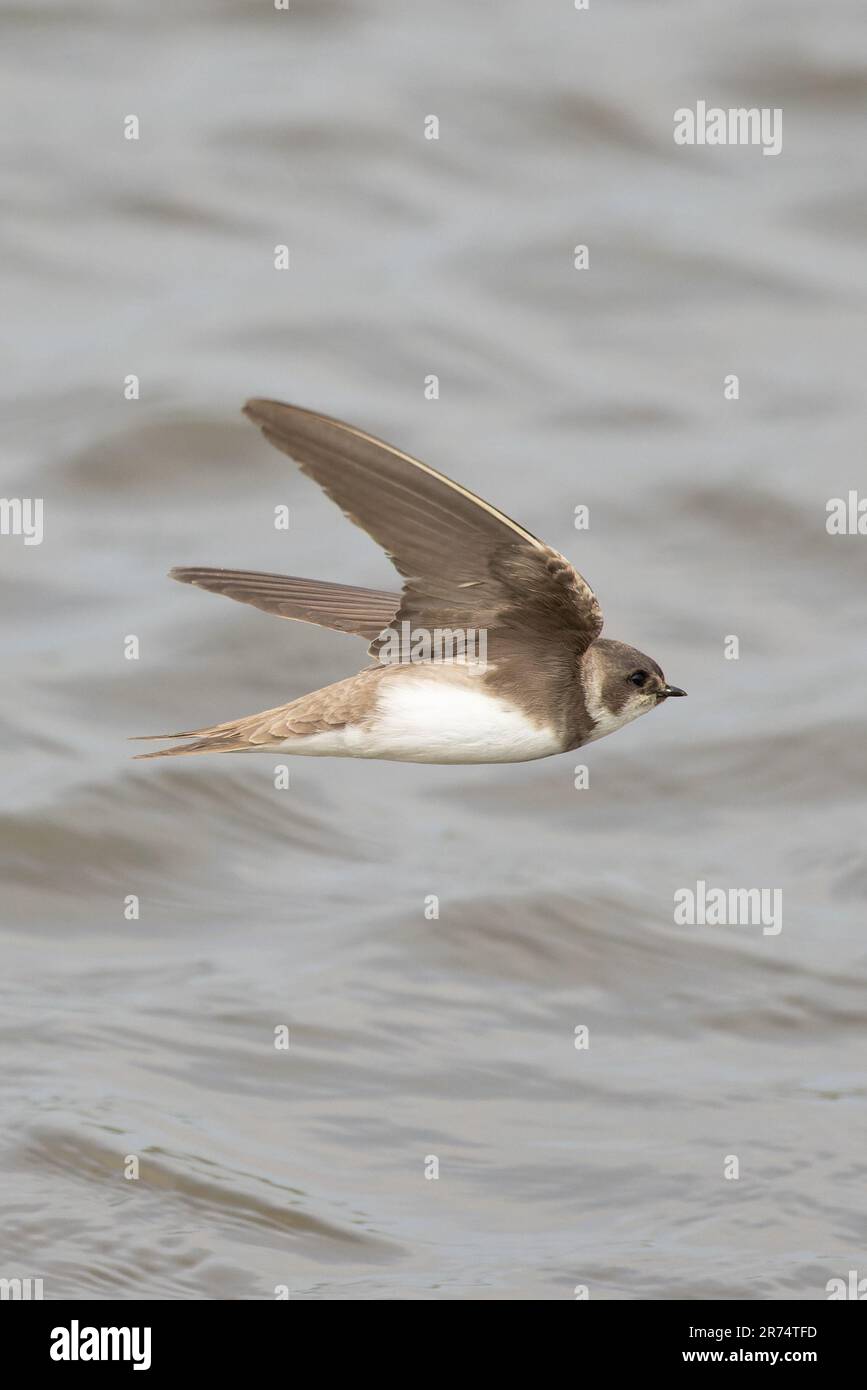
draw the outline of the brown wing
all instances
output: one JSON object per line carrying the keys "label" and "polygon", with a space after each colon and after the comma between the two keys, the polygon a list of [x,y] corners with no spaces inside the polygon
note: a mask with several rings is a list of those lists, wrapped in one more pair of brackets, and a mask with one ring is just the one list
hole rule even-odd
{"label": "brown wing", "polygon": [[564,659],[570,664],[602,631],[602,614],[592,589],[567,561],[497,509],[423,463],[373,437],[333,419],[280,402],[253,399],[243,408],[271,443],[295,460],[353,520],[384,548],[405,582],[396,619],[424,628],[485,628],[489,660],[512,662],[517,657],[542,661],[550,668]]}
{"label": "brown wing", "polygon": [[204,567],[178,567],[170,570],[170,577],[251,605],[275,615],[362,636],[371,641],[391,623],[400,605],[400,595],[334,583],[263,573]]}

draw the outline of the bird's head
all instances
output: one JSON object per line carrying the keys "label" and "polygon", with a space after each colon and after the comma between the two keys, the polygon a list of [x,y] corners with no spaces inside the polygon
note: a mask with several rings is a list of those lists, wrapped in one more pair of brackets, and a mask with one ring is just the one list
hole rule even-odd
{"label": "bird's head", "polygon": [[654,708],[671,696],[685,696],[685,691],[668,683],[659,665],[651,658],[634,648],[618,641],[599,638],[590,645],[582,658],[581,673],[585,703],[596,727],[590,739],[600,738]]}

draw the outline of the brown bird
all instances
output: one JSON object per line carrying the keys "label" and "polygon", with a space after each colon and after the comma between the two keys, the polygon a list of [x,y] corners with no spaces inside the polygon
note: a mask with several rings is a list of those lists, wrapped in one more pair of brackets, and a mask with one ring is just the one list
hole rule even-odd
{"label": "brown bird", "polygon": [[274,614],[365,637],[374,662],[355,675],[268,711],[183,733],[146,736],[195,740],[140,757],[262,750],[309,756],[340,756],[452,764],[533,760],[574,749],[612,732],[683,690],[668,684],[658,664],[629,645],[600,637],[603,620],[594,592],[568,561],[491,505],[423,463],[362,431],[320,414],[279,402],[255,399],[243,408],[269,441],[295,461],[386,552],[404,581],[401,594],[270,574],[210,568],[175,568],[170,576]]}

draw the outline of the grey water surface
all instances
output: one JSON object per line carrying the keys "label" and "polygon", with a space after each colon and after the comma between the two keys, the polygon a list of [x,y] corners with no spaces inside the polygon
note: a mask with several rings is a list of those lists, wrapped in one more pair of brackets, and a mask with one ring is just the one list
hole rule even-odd
{"label": "grey water surface", "polygon": [[[128,0],[44,0],[0,8],[2,90],[3,496],[44,499],[43,544],[0,536],[3,621],[0,970],[0,1277],[43,1277],[46,1298],[259,1299],[537,1299],[740,1298],[825,1299],[827,1280],[867,1269],[865,537],[826,533],[826,502],[865,488],[865,297],[863,127],[867,60],[861,4],[775,0],[492,3],[294,0],[287,12],[240,0],[152,7]],[[276,396],[350,420],[461,480],[570,556],[599,593],[608,633],[650,652],[689,695],[576,754],[520,766],[436,767],[299,758],[278,791],[274,755],[135,763],[127,735],[187,728],[269,708],[360,668],[363,642],[272,618],[167,580],[173,563],[249,567],[390,588],[388,560],[238,414],[246,395]],[[782,109],[783,148],[675,146],[672,113],[697,102]],[[697,884],[782,890],[782,927],[677,925],[673,894]],[[290,270],[273,269],[278,244],[290,247]],[[123,139],[127,115],[139,116],[140,140]]]}

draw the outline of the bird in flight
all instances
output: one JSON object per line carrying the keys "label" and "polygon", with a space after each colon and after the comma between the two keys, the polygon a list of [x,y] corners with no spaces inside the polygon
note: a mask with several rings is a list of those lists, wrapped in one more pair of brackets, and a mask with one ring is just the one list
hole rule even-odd
{"label": "bird in flight", "polygon": [[275,401],[253,398],[243,409],[271,443],[286,454],[385,550],[404,582],[399,594],[317,580],[217,568],[175,568],[171,577],[274,614],[367,638],[372,663],[354,675],[272,709],[208,727],[149,737],[193,740],[139,757],[265,750],[304,756],[337,756],[448,764],[528,761],[569,751],[607,735],[684,690],[668,684],[658,664],[628,644],[601,637],[603,619],[595,593],[566,559],[488,503],[425,464],[362,431],[318,413]]}

